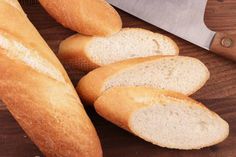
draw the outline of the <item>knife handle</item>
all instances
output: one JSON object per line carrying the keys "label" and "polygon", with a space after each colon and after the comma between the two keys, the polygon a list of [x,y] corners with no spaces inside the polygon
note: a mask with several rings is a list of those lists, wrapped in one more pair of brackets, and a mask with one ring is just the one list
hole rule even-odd
{"label": "knife handle", "polygon": [[217,32],[212,41],[210,48],[211,51],[217,54],[225,57],[234,61],[236,61],[236,34],[232,35],[226,34],[228,33],[223,33]]}

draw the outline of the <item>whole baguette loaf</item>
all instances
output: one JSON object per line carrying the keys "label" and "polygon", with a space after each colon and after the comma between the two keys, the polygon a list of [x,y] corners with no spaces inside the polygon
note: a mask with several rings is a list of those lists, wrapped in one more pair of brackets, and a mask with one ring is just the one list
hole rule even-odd
{"label": "whole baguette loaf", "polygon": [[38,0],[41,4],[51,16],[64,26],[78,32],[82,34],[91,35],[105,36],[110,35],[116,33],[120,30],[122,26],[122,22],[120,17],[119,15],[113,7],[108,4],[105,0],[64,0],[56,1],[58,0]]}
{"label": "whole baguette loaf", "polygon": [[178,47],[173,40],[166,36],[143,29],[139,28],[124,28],[119,32],[111,36],[107,37],[94,37],[77,34],[70,37],[61,42],[59,49],[58,56],[62,63],[72,68],[87,72],[92,70],[98,67],[113,63],[124,60],[134,58],[151,56],[170,55],[178,55],[179,51]]}
{"label": "whole baguette loaf", "polygon": [[229,135],[229,127],[228,123],[215,113],[206,108],[204,105],[191,99],[181,94],[169,91],[153,89],[154,88],[138,87],[119,87],[115,88],[112,88],[102,94],[95,102],[95,108],[97,113],[109,121],[125,129],[143,139],[156,145],[163,147],[188,150],[191,149],[198,149],[214,145],[224,140]]}
{"label": "whole baguette loaf", "polygon": [[54,54],[31,23],[21,8],[17,0],[6,1],[2,0],[0,3],[0,85],[0,97],[19,124],[32,140],[47,157],[102,157],[102,152],[99,140],[95,129],[85,111],[76,92],[73,87],[64,69]]}
{"label": "whole baguette loaf", "polygon": [[79,82],[77,86],[77,90],[82,99],[87,103],[92,104],[101,94],[101,93],[110,88],[120,86],[145,86],[157,88],[170,90],[182,93],[186,95],[191,95],[203,86],[208,79],[210,74],[206,66],[202,62],[197,59],[191,57],[177,56],[164,56],[160,57],[156,56],[154,57],[140,58],[136,59],[132,59],[113,64],[98,68],[84,76]]}

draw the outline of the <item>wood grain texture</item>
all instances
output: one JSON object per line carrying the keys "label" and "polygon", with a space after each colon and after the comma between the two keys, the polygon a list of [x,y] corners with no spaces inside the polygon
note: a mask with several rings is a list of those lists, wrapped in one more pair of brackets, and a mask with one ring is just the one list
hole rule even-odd
{"label": "wood grain texture", "polygon": [[[168,33],[160,29],[119,10],[125,27],[138,27],[145,28],[150,30],[168,35],[175,40],[180,48],[181,55],[190,56],[198,58],[207,65],[211,73],[211,78],[202,89],[192,96],[202,102],[207,104],[208,107],[222,116],[222,117],[230,123],[230,135],[228,139],[222,143],[218,145],[198,151],[180,151],[161,148],[146,142],[107,122],[98,116],[92,109],[88,109],[89,114],[96,127],[102,143],[105,157],[146,157],[157,156],[166,157],[170,156],[175,157],[209,157],[236,157],[236,63],[216,55]],[[25,134],[2,103],[0,101],[0,157],[22,157],[43,156],[39,151]],[[30,19],[53,50],[57,52],[60,41],[75,33],[64,28],[53,20],[41,7],[39,4],[29,0],[29,3],[24,2],[23,7]],[[236,34],[236,0],[209,0],[208,3],[205,15],[205,20],[208,27],[215,31],[225,31],[231,34]],[[76,70],[67,68],[67,69],[75,85],[83,74]]]}
{"label": "wood grain texture", "polygon": [[236,34],[230,35],[232,34],[221,33],[223,32],[219,33],[217,32],[215,35],[210,47],[210,50],[215,53],[219,55],[223,56],[235,62],[236,62]]}
{"label": "wood grain texture", "polygon": [[[199,150],[189,151],[185,151],[173,150],[159,147],[151,144],[125,131],[106,121],[97,115],[93,109],[87,109],[88,113],[92,120],[98,132],[99,137],[100,137],[104,152],[104,157],[154,157],[158,156],[163,157],[235,157],[236,151],[236,123],[235,119],[236,111],[236,99],[228,99],[208,100],[202,100],[203,103],[207,104],[208,107],[216,112],[222,116],[226,120],[227,120],[230,126],[230,134],[226,141],[215,146]],[[0,152],[0,156],[7,157],[31,157],[38,156],[42,157],[42,155],[36,148],[21,129],[15,121],[7,110],[0,110]]]}

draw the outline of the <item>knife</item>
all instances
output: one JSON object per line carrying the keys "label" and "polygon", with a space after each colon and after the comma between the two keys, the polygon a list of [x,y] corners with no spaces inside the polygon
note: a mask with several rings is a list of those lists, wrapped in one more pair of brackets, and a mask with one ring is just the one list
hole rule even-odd
{"label": "knife", "polygon": [[186,40],[207,50],[214,52],[219,55],[226,57],[236,62],[236,34],[232,35],[222,32],[215,32],[211,30],[205,25],[204,20],[204,16],[207,0],[108,0],[109,3],[141,19],[158,27],[179,37]]}

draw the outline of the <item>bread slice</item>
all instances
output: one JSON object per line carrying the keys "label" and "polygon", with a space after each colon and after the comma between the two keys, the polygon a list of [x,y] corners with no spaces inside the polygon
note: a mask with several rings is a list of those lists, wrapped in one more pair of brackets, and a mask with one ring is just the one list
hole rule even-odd
{"label": "bread slice", "polygon": [[127,130],[141,138],[156,145],[163,147],[188,150],[191,149],[198,149],[216,144],[224,140],[229,135],[229,127],[228,123],[215,113],[206,108],[204,105],[191,99],[181,94],[169,91],[153,89],[154,88],[138,87],[119,87],[117,88],[113,88],[103,93],[95,102],[95,106],[97,113],[109,121]]}
{"label": "bread slice", "polygon": [[58,56],[63,63],[69,65],[74,68],[84,71],[90,71],[98,67],[120,61],[132,58],[145,57],[149,56],[164,55],[178,55],[179,50],[175,42],[168,37],[163,35],[146,30],[138,28],[123,28],[120,32],[108,37],[95,37],[85,36],[77,34],[70,37],[65,40],[60,44]]}
{"label": "bread slice", "polygon": [[50,0],[38,0],[41,4],[51,16],[64,26],[80,33],[88,35],[93,35],[104,36],[111,35],[115,33],[119,32],[122,26],[122,22],[120,16],[112,6],[104,0],[70,0],[68,3],[68,0],[62,0],[58,1]]}
{"label": "bread slice", "polygon": [[153,56],[152,57],[133,59],[113,64],[99,68],[89,73],[79,81],[77,88],[78,93],[85,102],[92,104],[101,94],[101,93],[110,88],[118,86],[145,86],[175,91],[187,95],[191,95],[203,86],[209,77],[209,72],[206,66],[202,62],[197,59],[191,57],[177,56],[167,56],[163,57]]}

